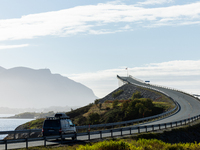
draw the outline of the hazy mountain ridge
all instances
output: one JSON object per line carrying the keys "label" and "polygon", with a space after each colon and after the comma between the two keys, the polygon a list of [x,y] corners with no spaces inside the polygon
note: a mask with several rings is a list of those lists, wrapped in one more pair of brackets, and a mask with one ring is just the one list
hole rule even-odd
{"label": "hazy mountain ridge", "polygon": [[70,110],[78,108],[78,106],[54,106],[56,107],[52,106],[51,107],[41,108],[14,108],[4,107],[0,107],[0,114],[17,114],[27,112],[35,112],[39,113],[41,112],[46,113],[52,111],[56,113],[57,112],[61,112],[72,111]]}
{"label": "hazy mountain ridge", "polygon": [[87,87],[68,78],[57,74],[52,74],[49,69],[42,69],[36,70],[28,68],[22,67],[15,67],[17,68],[8,69],[0,68],[0,107],[24,108],[44,108],[52,106],[80,106],[85,105],[92,102],[97,98],[94,94],[92,90]]}

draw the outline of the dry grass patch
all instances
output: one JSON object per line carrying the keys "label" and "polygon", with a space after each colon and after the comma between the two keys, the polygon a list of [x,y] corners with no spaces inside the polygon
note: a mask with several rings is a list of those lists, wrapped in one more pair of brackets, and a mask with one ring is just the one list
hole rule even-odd
{"label": "dry grass patch", "polygon": [[98,105],[94,105],[90,108],[88,112],[83,114],[84,117],[88,118],[90,114],[95,113],[99,113],[97,114],[101,115],[107,112],[108,111],[107,108],[111,109],[112,108],[112,104],[110,103],[102,103],[102,106],[100,110],[99,105],[98,103]]}

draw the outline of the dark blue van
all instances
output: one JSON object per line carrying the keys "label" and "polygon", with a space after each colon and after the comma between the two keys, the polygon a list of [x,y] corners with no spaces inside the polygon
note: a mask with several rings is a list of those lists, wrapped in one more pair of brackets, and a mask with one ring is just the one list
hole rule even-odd
{"label": "dark blue van", "polygon": [[[55,117],[47,117],[44,122],[43,124],[42,133],[43,131],[43,136],[47,136],[60,135],[65,134],[76,133],[76,127],[75,126],[69,118],[70,117],[66,116],[56,114]],[[76,139],[76,134],[72,137],[72,140]]]}

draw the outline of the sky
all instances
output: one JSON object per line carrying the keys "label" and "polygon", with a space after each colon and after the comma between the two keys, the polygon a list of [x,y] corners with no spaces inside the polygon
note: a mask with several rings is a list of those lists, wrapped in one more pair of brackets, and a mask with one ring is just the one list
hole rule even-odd
{"label": "sky", "polygon": [[128,74],[145,81],[146,79],[152,83],[171,87],[186,91],[190,93],[200,94],[200,27],[200,1],[194,0],[115,0],[111,1],[103,0],[100,1],[78,0],[0,0],[0,66],[7,69],[21,66],[36,69],[49,68],[52,73],[58,73],[83,84],[92,89],[97,97],[103,97],[118,87],[117,75],[125,76]]}

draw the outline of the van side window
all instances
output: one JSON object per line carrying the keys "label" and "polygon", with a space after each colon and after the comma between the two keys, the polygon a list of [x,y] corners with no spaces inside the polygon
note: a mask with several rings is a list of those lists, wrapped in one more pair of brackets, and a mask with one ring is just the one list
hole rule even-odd
{"label": "van side window", "polygon": [[65,122],[66,127],[70,126],[69,125],[68,121],[66,119]]}
{"label": "van side window", "polygon": [[73,126],[73,124],[71,120],[69,119],[67,119],[69,123],[70,126]]}

